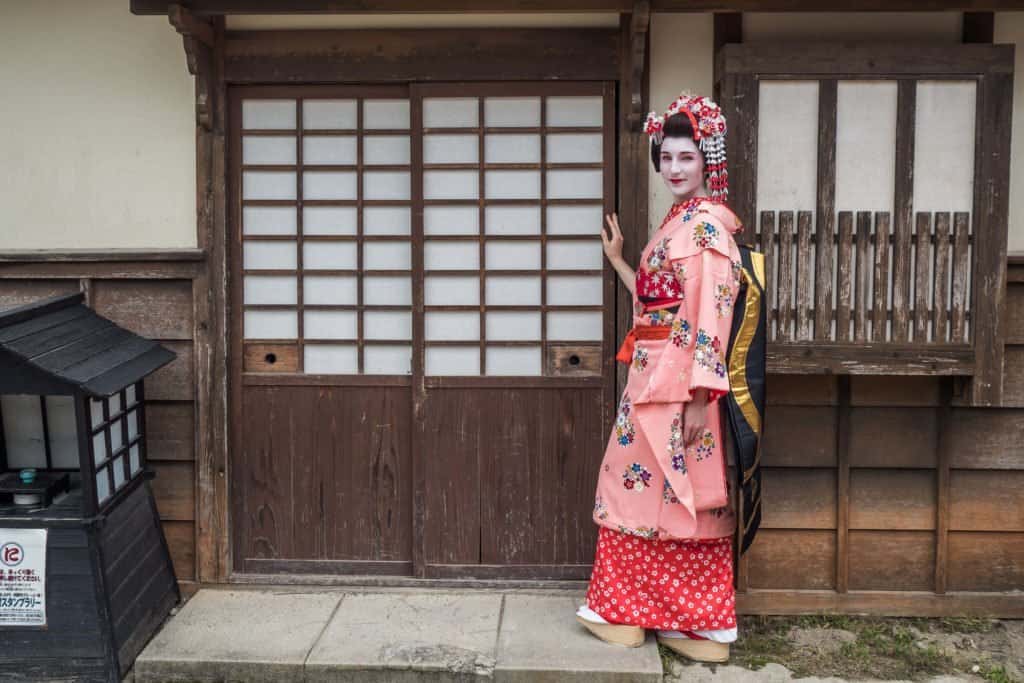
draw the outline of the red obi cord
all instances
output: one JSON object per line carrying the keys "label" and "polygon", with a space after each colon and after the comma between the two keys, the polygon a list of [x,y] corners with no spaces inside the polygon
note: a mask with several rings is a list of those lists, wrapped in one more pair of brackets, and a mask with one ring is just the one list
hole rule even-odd
{"label": "red obi cord", "polygon": [[732,541],[730,537],[706,540],[650,540],[600,527],[596,556],[587,595],[587,606],[610,623],[633,625],[651,629],[688,631],[730,629],[736,627]]}

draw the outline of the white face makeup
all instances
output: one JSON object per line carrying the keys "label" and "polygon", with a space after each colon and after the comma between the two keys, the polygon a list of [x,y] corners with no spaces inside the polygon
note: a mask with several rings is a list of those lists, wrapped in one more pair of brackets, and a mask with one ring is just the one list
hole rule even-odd
{"label": "white face makeup", "polygon": [[669,137],[662,142],[660,154],[660,174],[673,196],[675,202],[678,203],[696,196],[702,196],[706,194],[704,187],[704,162],[703,157],[697,145],[691,138]]}

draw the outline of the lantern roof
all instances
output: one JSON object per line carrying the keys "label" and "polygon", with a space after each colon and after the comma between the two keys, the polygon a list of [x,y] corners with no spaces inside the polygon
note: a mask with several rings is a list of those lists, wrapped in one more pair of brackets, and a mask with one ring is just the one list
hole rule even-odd
{"label": "lantern roof", "polygon": [[147,339],[121,327],[84,305],[84,294],[76,293],[41,300],[0,313],[0,393],[72,394],[81,392],[96,397],[106,396],[145,377],[175,359],[175,354],[155,341]]}

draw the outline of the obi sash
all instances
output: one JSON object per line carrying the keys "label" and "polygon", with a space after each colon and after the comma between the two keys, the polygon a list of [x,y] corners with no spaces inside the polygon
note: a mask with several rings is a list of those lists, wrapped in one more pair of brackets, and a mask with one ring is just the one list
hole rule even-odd
{"label": "obi sash", "polygon": [[627,364],[631,362],[633,355],[636,340],[664,339],[668,339],[671,331],[671,326],[665,325],[652,326],[648,325],[642,326],[634,326],[627,334],[620,348],[615,357],[617,361]]}

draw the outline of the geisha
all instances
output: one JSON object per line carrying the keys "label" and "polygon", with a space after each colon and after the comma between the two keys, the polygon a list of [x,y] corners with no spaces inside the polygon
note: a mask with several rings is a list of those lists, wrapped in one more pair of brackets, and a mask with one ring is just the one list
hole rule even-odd
{"label": "geisha", "polygon": [[656,629],[658,643],[698,661],[726,661],[737,635],[733,581],[733,537],[737,521],[730,500],[723,429],[716,402],[730,391],[726,360],[734,306],[740,286],[741,255],[732,235],[742,226],[725,204],[728,183],[725,159],[725,120],[718,105],[707,98],[683,93],[661,117],[651,112],[644,127],[651,139],[651,159],[675,201],[644,250],[636,272],[622,258],[623,236],[615,214],[606,217],[608,231],[601,230],[606,255],[633,297],[633,325],[616,358],[629,365],[628,377],[598,476],[593,520],[600,526],[594,565],[585,604],[577,612],[577,620],[595,635],[608,642],[630,646],[643,644],[646,629]]}

